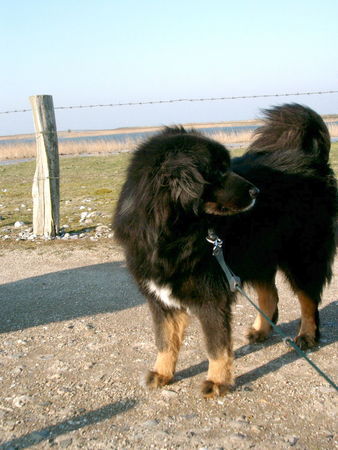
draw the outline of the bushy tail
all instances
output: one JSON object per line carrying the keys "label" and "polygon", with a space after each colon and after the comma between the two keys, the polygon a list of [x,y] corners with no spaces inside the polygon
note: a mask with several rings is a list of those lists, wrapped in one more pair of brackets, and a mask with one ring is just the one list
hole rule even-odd
{"label": "bushy tail", "polygon": [[330,147],[330,136],[327,127],[321,117],[310,108],[297,104],[285,104],[264,111],[264,125],[257,129],[255,133],[256,137],[249,148],[248,153],[269,152],[281,150],[301,150],[306,154],[315,156],[324,162],[328,162]]}

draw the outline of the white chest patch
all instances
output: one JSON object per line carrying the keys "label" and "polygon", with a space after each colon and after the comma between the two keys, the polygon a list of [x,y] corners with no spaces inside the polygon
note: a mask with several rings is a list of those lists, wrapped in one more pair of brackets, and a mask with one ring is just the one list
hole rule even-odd
{"label": "white chest patch", "polygon": [[181,305],[179,300],[172,296],[172,291],[170,287],[168,286],[159,286],[152,280],[151,280],[147,282],[147,286],[150,292],[154,294],[165,306],[172,308],[181,308]]}

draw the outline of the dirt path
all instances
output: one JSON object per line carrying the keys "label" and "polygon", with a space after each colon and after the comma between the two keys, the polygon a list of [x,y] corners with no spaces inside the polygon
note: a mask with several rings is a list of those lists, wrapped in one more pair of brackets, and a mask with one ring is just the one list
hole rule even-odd
{"label": "dirt path", "polygon": [[[51,448],[119,449],[123,448],[238,449],[254,448],[261,449],[334,449],[335,445],[337,394],[305,361],[300,359],[275,335],[264,345],[247,346],[244,335],[255,314],[251,306],[240,298],[234,310],[234,331],[236,390],[222,399],[205,401],[201,397],[199,389],[207,368],[204,346],[198,323],[192,320],[182,350],[175,382],[166,388],[155,392],[147,392],[140,381],[145,370],[153,365],[155,353],[150,316],[142,298],[127,273],[120,249],[107,241],[99,241],[93,248],[85,249],[65,243],[61,245],[38,245],[31,249],[0,249],[1,263],[0,302],[0,445],[0,449]],[[321,309],[322,337],[320,345],[309,357],[337,382],[337,315],[338,281],[338,276],[325,292]],[[278,283],[280,294],[280,322],[284,331],[293,336],[297,329],[298,305],[280,276]]]}

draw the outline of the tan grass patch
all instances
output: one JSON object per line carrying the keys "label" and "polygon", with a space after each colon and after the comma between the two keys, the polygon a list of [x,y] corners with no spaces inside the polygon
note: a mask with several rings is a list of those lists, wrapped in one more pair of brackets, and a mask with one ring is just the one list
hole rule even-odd
{"label": "tan grass patch", "polygon": [[[135,150],[138,145],[145,139],[141,137],[133,137],[131,133],[124,138],[119,140],[109,139],[99,139],[95,140],[87,139],[71,140],[59,141],[59,151],[60,155],[80,155],[89,154],[93,155],[100,154],[107,154]],[[0,160],[8,160],[34,158],[36,154],[36,146],[35,142],[18,142],[14,136],[11,143],[1,144],[0,138]],[[229,131],[216,131],[207,135],[226,146],[247,147],[250,143],[253,137],[253,130],[247,130],[237,131],[230,128]],[[338,124],[327,122],[331,138],[338,137]],[[108,131],[104,132],[99,133],[109,135]],[[61,131],[60,136],[63,136],[65,133]],[[80,131],[77,137],[81,137]],[[198,128],[195,123],[195,128]]]}
{"label": "tan grass patch", "polygon": [[331,138],[335,138],[338,137],[338,124],[334,123],[327,123],[328,128]]}

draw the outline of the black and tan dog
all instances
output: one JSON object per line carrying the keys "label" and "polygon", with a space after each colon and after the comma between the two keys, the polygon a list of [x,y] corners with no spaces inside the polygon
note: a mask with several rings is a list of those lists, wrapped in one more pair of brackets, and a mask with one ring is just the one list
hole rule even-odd
{"label": "black and tan dog", "polygon": [[[147,374],[147,384],[151,387],[164,386],[173,378],[176,363],[189,314],[195,314],[200,321],[205,335],[209,362],[207,378],[201,389],[205,397],[224,394],[232,384],[231,305],[234,299],[223,273],[214,257],[206,237],[211,227],[223,241],[225,261],[244,283],[249,283],[256,289],[260,308],[276,322],[278,314],[278,295],[274,280],[277,269],[284,272],[300,302],[301,322],[296,341],[303,349],[315,345],[319,335],[318,307],[323,287],[331,278],[331,267],[335,251],[334,224],[337,207],[337,191],[335,177],[328,163],[330,140],[327,128],[320,116],[310,109],[296,104],[289,104],[266,111],[265,124],[257,132],[256,139],[244,156],[231,160],[228,152],[224,146],[192,130],[188,131],[182,128],[167,128],[141,145],[133,156],[116,210],[113,224],[116,237],[124,247],[128,266],[148,301],[153,318],[158,355],[154,368]],[[258,342],[268,337],[271,327],[259,314],[248,333],[249,342]]]}

